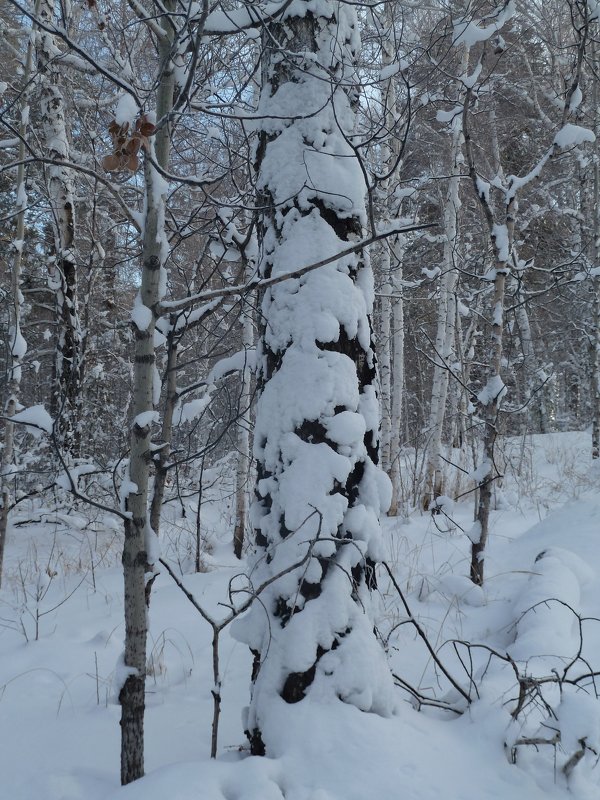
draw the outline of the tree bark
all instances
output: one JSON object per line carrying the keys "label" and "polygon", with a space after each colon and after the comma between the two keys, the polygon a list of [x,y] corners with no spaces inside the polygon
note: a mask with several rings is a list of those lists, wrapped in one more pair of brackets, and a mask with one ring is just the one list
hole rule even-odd
{"label": "tree bark", "polygon": [[[445,493],[445,472],[443,460],[443,433],[451,368],[453,359],[456,321],[456,287],[458,279],[456,256],[458,245],[458,217],[461,204],[459,194],[462,169],[462,144],[463,134],[460,124],[460,117],[453,119],[450,156],[451,172],[444,211],[444,238],[442,264],[437,311],[437,325],[434,358],[435,362],[432,386],[424,492],[422,500],[423,509],[427,509],[434,500]],[[468,71],[470,48],[464,45],[458,74],[463,75]]]}
{"label": "tree bark", "polygon": [[4,557],[8,527],[9,508],[11,501],[11,475],[14,465],[14,444],[15,424],[11,420],[17,410],[19,403],[22,363],[27,347],[21,332],[21,308],[23,299],[21,291],[21,271],[25,232],[25,213],[27,202],[24,159],[29,113],[29,92],[27,87],[30,79],[33,63],[33,43],[30,35],[23,70],[23,78],[24,92],[19,129],[18,163],[16,181],[16,228],[12,254],[11,287],[12,323],[9,328],[10,359],[7,380],[7,398],[4,410],[4,439],[0,464],[0,587],[2,582]]}
{"label": "tree bark", "polygon": [[[255,585],[289,567],[289,574],[271,584],[235,631],[255,652],[251,701],[246,726],[252,754],[275,753],[279,744],[270,716],[279,704],[293,726],[293,705],[307,699],[316,683],[330,696],[384,714],[390,688],[389,675],[369,615],[369,589],[375,585],[374,561],[379,548],[381,506],[389,499],[389,483],[377,467],[378,408],[375,362],[368,314],[372,311],[372,277],[364,256],[354,255],[268,289],[262,299],[262,329],[258,352],[259,390],[254,449],[258,459],[257,496],[253,511],[256,553],[251,573]],[[362,171],[348,142],[354,127],[353,60],[360,44],[354,10],[346,4],[326,1],[318,4],[318,16],[312,2],[297,2],[276,22],[270,23],[263,39],[262,90],[258,108],[262,121],[257,157],[259,207],[266,209],[260,223],[261,275],[267,278],[345,247],[360,236],[366,220]],[[362,664],[349,681],[344,664]],[[312,624],[320,619],[318,635]],[[281,121],[282,110],[291,117]]]}
{"label": "tree bark", "polygon": [[[251,421],[250,417],[251,395],[251,371],[247,357],[241,375],[241,381],[239,397],[240,413],[238,421],[238,433],[236,467],[236,479],[235,520],[233,540],[234,553],[239,560],[242,556],[248,520],[248,491],[250,460],[250,433]],[[243,314],[242,321],[242,345],[247,353],[254,343],[254,331],[250,309],[248,307]]]}
{"label": "tree bark", "polygon": [[[390,478],[392,485],[392,497],[388,511],[389,516],[397,515],[401,492],[400,458],[403,393],[404,389],[404,303],[402,291],[403,235],[396,235],[384,241],[382,246],[378,271],[383,279],[380,307],[381,319],[381,340],[379,350],[379,362],[381,393],[381,466]],[[400,208],[391,191],[394,187],[393,177],[399,173],[402,165],[396,75],[391,75],[384,83],[382,94],[386,139],[383,146],[383,168],[386,178],[380,185],[382,196],[381,223],[384,228],[400,212]],[[379,22],[382,33],[382,69],[388,68],[396,62],[394,4],[386,4],[379,16]]]}
{"label": "tree bark", "polygon": [[[598,76],[595,71],[591,78],[592,82],[592,103],[595,139],[594,146],[593,195],[592,209],[593,219],[592,227],[593,239],[591,249],[592,264],[598,272],[593,277],[592,329],[591,351],[592,361],[591,399],[592,403],[592,459],[600,459],[600,140],[600,113],[598,106],[600,101],[599,82]],[[591,43],[591,60],[595,65],[596,43],[592,38]]]}
{"label": "tree bark", "polygon": [[[52,221],[53,243],[49,266],[49,286],[55,293],[58,324],[55,364],[55,382],[52,411],[56,419],[55,434],[66,455],[75,456],[79,455],[83,367],[83,339],[79,317],[76,256],[76,229],[75,196],[72,170],[57,164],[47,166],[46,176]],[[40,93],[41,125],[46,158],[68,161],[71,156],[66,122],[67,110],[60,86],[63,80],[58,73],[65,67],[57,64],[56,55],[58,51],[53,34],[41,29],[35,34],[38,73],[40,77]],[[55,9],[53,0],[39,0],[38,17],[43,24],[53,27]]]}
{"label": "tree bark", "polygon": [[[139,301],[145,310],[146,320],[135,324],[135,354],[133,390],[133,408],[134,418],[130,441],[129,482],[125,506],[131,517],[126,521],[123,560],[125,595],[125,643],[124,662],[128,675],[119,694],[121,706],[121,783],[124,785],[144,776],[144,726],[147,623],[147,606],[157,552],[157,538],[150,524],[148,505],[148,490],[150,467],[153,460],[151,446],[151,428],[158,399],[155,395],[156,376],[154,338],[158,304],[166,292],[166,271],[164,265],[168,251],[164,228],[167,185],[152,162],[164,170],[168,167],[170,148],[170,124],[165,122],[154,137],[149,140],[149,151],[144,162],[146,205],[142,254],[142,270]],[[168,35],[159,40],[159,55],[161,67],[156,96],[157,120],[165,120],[173,105],[175,80],[171,49],[172,25],[166,21]],[[174,7],[172,0],[167,0],[166,9],[172,12]]]}
{"label": "tree bark", "polygon": [[489,342],[487,382],[478,397],[481,418],[483,425],[483,451],[479,471],[479,484],[475,526],[471,533],[472,540],[470,574],[471,580],[478,585],[482,585],[484,580],[484,554],[489,532],[489,524],[494,480],[498,477],[495,462],[495,447],[497,436],[497,419],[505,389],[500,373],[502,365],[504,317],[504,303],[506,280],[510,270],[509,262],[512,252],[516,212],[518,207],[516,192],[508,191],[502,211],[502,223],[497,223],[487,194],[482,190],[475,164],[472,141],[468,121],[470,106],[473,100],[472,88],[468,87],[463,108],[462,123],[466,160],[474,190],[482,208],[488,227],[494,258],[494,284],[489,319],[490,338]]}
{"label": "tree bark", "polygon": [[402,433],[404,389],[404,315],[403,278],[404,238],[401,234],[394,238],[392,249],[395,262],[395,269],[392,281],[392,337],[391,358],[392,384],[390,446],[390,470],[389,475],[392,486],[392,494],[388,516],[398,516],[401,499],[401,467],[400,460],[403,438]]}

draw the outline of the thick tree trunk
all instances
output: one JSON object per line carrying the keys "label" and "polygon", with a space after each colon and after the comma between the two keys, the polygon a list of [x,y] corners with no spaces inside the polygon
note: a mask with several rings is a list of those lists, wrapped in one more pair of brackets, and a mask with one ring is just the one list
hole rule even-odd
{"label": "thick tree trunk", "polygon": [[[255,653],[252,694],[246,728],[253,754],[276,753],[279,746],[276,721],[278,705],[293,725],[292,705],[309,698],[312,689],[364,709],[384,713],[389,699],[390,679],[369,615],[369,589],[375,582],[374,561],[379,551],[381,505],[389,499],[389,483],[377,467],[378,403],[369,318],[372,308],[372,277],[363,256],[352,256],[266,290],[262,302],[263,326],[258,355],[260,389],[255,432],[255,453],[258,459],[257,499],[253,511],[256,551],[252,575],[256,584],[287,572],[268,587],[235,632]],[[351,63],[360,43],[352,6],[327,0],[318,4],[318,17],[311,2],[297,2],[265,33],[259,113],[263,119],[257,158],[259,207],[267,209],[260,225],[262,276],[273,276],[340,250],[361,236],[365,221],[363,175],[347,140],[354,127],[351,90],[355,80]]]}

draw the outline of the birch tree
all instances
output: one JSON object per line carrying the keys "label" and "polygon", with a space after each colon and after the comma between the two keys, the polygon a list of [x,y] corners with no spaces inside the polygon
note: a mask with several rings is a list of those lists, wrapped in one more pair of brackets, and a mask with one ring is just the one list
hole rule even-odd
{"label": "birch tree", "polygon": [[[325,267],[267,289],[262,299],[263,325],[257,359],[260,385],[255,434],[255,452],[258,460],[257,497],[252,514],[256,551],[251,576],[254,586],[287,569],[287,575],[270,586],[235,630],[254,652],[252,695],[246,726],[252,754],[276,753],[278,706],[293,725],[293,706],[317,690],[367,711],[385,713],[389,706],[390,678],[369,615],[369,590],[375,586],[375,563],[379,555],[379,512],[389,504],[389,483],[377,467],[378,403],[375,386],[375,364],[369,321],[373,299],[372,278],[365,253],[343,257]],[[259,207],[265,209],[259,228],[261,277],[273,277],[340,251],[361,237],[366,220],[363,175],[352,138],[357,83],[352,65],[360,44],[355,13],[349,4],[327,0],[316,5],[305,0],[291,4],[283,3],[280,16],[266,23],[263,45],[259,138],[256,163]]]}
{"label": "birch tree", "polygon": [[[478,95],[479,88],[486,79],[483,73],[489,41],[515,13],[515,4],[508,2],[492,16],[492,22],[484,27],[464,19],[454,23],[455,45],[464,42],[483,42],[481,54],[473,71],[465,80],[466,92],[462,115],[462,123],[467,167],[474,191],[486,220],[493,257],[493,267],[485,276],[493,285],[487,321],[489,332],[486,383],[477,396],[479,414],[482,424],[483,453],[477,473],[478,485],[478,499],[475,524],[469,535],[472,541],[470,575],[474,583],[482,585],[484,575],[484,552],[489,533],[489,524],[494,483],[500,475],[496,461],[495,446],[498,434],[498,420],[506,387],[501,376],[503,365],[503,338],[505,322],[505,294],[507,280],[513,265],[519,264],[514,247],[520,195],[526,187],[538,180],[549,161],[558,153],[594,139],[592,132],[568,121],[582,100],[580,84],[583,60],[587,43],[590,15],[586,4],[579,9],[581,26],[575,26],[575,64],[564,96],[559,130],[524,176],[506,175],[500,163],[495,175],[488,182],[478,168],[472,135],[472,107]],[[497,192],[497,204],[493,199]]]}
{"label": "birch tree", "polygon": [[49,162],[45,172],[52,224],[53,240],[52,254],[49,259],[49,284],[55,295],[58,325],[55,366],[55,394],[52,408],[57,419],[56,430],[60,446],[69,454],[78,455],[80,436],[81,389],[83,365],[83,345],[79,314],[78,283],[76,247],[76,215],[73,171],[64,163],[70,161],[70,146],[66,120],[68,114],[63,90],[65,65],[57,59],[61,54],[52,31],[55,25],[55,5],[53,0],[38,0],[36,7],[39,29],[35,35],[41,124],[45,156]]}
{"label": "birch tree", "polygon": [[[159,172],[168,169],[170,148],[170,114],[173,107],[175,84],[173,53],[174,29],[168,16],[159,32],[158,53],[160,67],[156,97],[156,115],[159,126],[156,137],[148,140],[148,151],[144,160],[145,214],[143,232],[141,284],[133,318],[135,330],[133,401],[133,419],[125,503],[129,518],[125,523],[125,541],[123,550],[125,631],[124,665],[127,675],[119,694],[121,709],[121,783],[126,784],[144,775],[144,719],[148,591],[151,586],[157,554],[156,535],[150,527],[148,504],[149,471],[151,462],[151,429],[156,417],[155,406],[158,401],[154,386],[156,379],[154,340],[158,303],[164,296],[166,289],[165,263],[168,251],[164,226],[167,185]],[[174,4],[167,0],[166,10],[173,13]]]}
{"label": "birch tree", "polygon": [[599,105],[600,101],[599,80],[596,61],[597,43],[592,39],[590,50],[592,69],[591,79],[592,83],[591,107],[595,139],[593,152],[592,223],[591,262],[593,266],[593,286],[591,351],[592,355],[591,373],[592,395],[592,459],[600,459],[600,116]]}
{"label": "birch tree", "polygon": [[[2,581],[4,555],[8,526],[9,509],[11,501],[11,481],[15,463],[15,424],[12,420],[20,405],[20,393],[22,374],[22,363],[27,350],[27,344],[21,330],[21,324],[23,297],[21,290],[21,278],[25,232],[25,217],[27,205],[27,195],[25,179],[25,149],[30,111],[29,98],[30,94],[27,87],[22,95],[20,107],[18,163],[16,178],[16,202],[15,206],[16,226],[11,255],[11,284],[8,296],[9,318],[9,359],[7,379],[7,397],[3,412],[4,418],[4,437],[0,467],[0,586]],[[27,43],[26,55],[23,66],[23,84],[26,88],[31,76],[33,63],[33,43],[31,35]]]}
{"label": "birch tree", "polygon": [[250,308],[246,308],[242,316],[242,345],[245,354],[244,361],[240,377],[239,402],[241,412],[238,423],[235,499],[235,519],[233,540],[235,556],[242,558],[243,549],[246,538],[248,519],[248,489],[250,468],[251,390],[251,379],[252,375],[250,353],[254,343],[254,328]]}
{"label": "birch tree", "polygon": [[[392,497],[388,513],[393,516],[397,515],[400,496],[400,465],[402,410],[404,387],[404,338],[403,255],[404,237],[399,234],[391,236],[383,242],[377,265],[378,272],[383,282],[380,292],[380,342],[378,347],[381,389],[381,466],[391,479]],[[398,184],[397,179],[401,171],[404,146],[410,121],[410,112],[403,121],[403,109],[398,99],[399,87],[398,74],[400,70],[396,26],[397,22],[394,5],[387,3],[382,11],[374,14],[381,41],[382,113],[382,171],[377,177],[380,197],[379,224],[384,231],[399,214],[403,193]],[[413,189],[405,190],[406,194],[411,194]]]}
{"label": "birch tree", "polygon": [[[462,151],[463,135],[459,113],[455,108],[450,114],[451,145],[450,150],[450,176],[443,214],[444,223],[443,250],[437,309],[437,327],[434,348],[434,368],[429,423],[428,427],[427,460],[425,471],[425,489],[423,499],[423,508],[428,508],[437,498],[445,493],[443,450],[442,438],[446,411],[448,388],[454,358],[456,319],[457,314],[456,293],[458,274],[456,261],[459,243],[458,228],[460,205],[460,182],[464,159]],[[469,43],[463,43],[459,69],[459,104],[463,93],[461,82],[468,71],[470,48]]]}

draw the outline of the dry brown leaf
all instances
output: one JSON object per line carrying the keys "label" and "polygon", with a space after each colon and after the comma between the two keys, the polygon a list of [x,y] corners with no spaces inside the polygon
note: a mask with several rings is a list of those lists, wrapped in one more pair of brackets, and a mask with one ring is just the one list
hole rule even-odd
{"label": "dry brown leaf", "polygon": [[115,171],[119,169],[120,165],[120,160],[118,156],[112,154],[104,157],[101,162],[104,169],[108,172]]}
{"label": "dry brown leaf", "polygon": [[144,136],[149,136],[155,133],[156,129],[156,126],[149,122],[145,121],[140,124],[139,129],[140,133]]}

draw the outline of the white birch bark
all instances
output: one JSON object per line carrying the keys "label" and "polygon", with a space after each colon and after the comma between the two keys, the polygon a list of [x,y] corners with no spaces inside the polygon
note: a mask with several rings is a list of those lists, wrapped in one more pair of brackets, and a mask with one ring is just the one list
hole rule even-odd
{"label": "white birch bark", "polygon": [[528,432],[547,433],[548,431],[542,372],[535,350],[535,346],[528,313],[522,291],[517,287],[514,293],[515,315],[523,359],[524,383],[524,402],[526,406],[526,419],[530,422],[526,427]]}
{"label": "white birch bark", "polygon": [[391,351],[392,393],[390,415],[390,447],[389,452],[390,468],[389,475],[392,486],[392,494],[388,516],[398,516],[401,499],[401,464],[400,460],[403,438],[402,434],[404,391],[404,315],[403,282],[404,237],[400,234],[394,240],[392,247],[395,267],[392,282],[392,344]]}
{"label": "white birch bark", "polygon": [[[170,21],[166,22],[167,35],[159,39],[160,70],[156,95],[156,119],[163,122],[156,135],[149,140],[149,150],[144,160],[145,212],[142,254],[142,269],[139,301],[145,310],[145,321],[134,324],[135,335],[133,397],[133,414],[128,475],[129,485],[124,505],[131,516],[126,522],[123,555],[125,631],[124,665],[128,675],[119,693],[121,708],[121,783],[126,784],[144,775],[144,726],[147,623],[147,606],[157,552],[157,538],[150,524],[148,504],[149,473],[152,461],[151,440],[152,416],[159,398],[155,394],[155,360],[154,337],[158,305],[166,290],[166,271],[164,266],[168,252],[165,231],[165,208],[168,186],[154,165],[154,160],[163,171],[168,167],[170,151],[170,126],[165,120],[173,105],[175,81],[172,53],[173,29]],[[166,10],[172,13],[174,5],[172,0],[167,0]],[[144,320],[138,312],[135,319]]]}
{"label": "white birch bark", "polygon": [[[483,453],[479,471],[479,497],[476,515],[476,524],[470,535],[472,541],[470,574],[473,582],[482,586],[484,577],[484,553],[488,537],[493,485],[499,475],[495,459],[495,445],[498,433],[497,422],[501,404],[506,389],[501,376],[505,312],[504,303],[506,282],[510,272],[510,264],[514,257],[513,249],[516,217],[518,212],[518,192],[523,186],[512,175],[504,185],[500,212],[495,211],[490,195],[491,187],[479,177],[475,163],[474,150],[469,127],[469,111],[474,99],[473,86],[468,86],[462,116],[466,160],[475,193],[479,201],[487,223],[494,257],[494,283],[489,319],[490,332],[487,381],[478,398],[483,427]],[[586,23],[577,33],[577,59],[571,84],[565,95],[562,119],[563,127],[572,112],[571,99],[579,85],[588,32]],[[544,166],[550,158],[560,150],[561,146],[556,138],[531,172],[529,180],[539,177]],[[495,125],[492,125],[492,143],[496,150],[495,157],[499,166],[497,178],[503,179]]]}
{"label": "white birch bark", "polygon": [[[233,540],[234,552],[237,557],[241,559],[247,530],[249,498],[249,479],[251,462],[250,445],[251,413],[251,383],[252,375],[250,362],[246,359],[240,377],[240,385],[239,402],[241,411],[238,422],[236,473],[235,522]],[[254,342],[254,328],[251,313],[251,307],[248,303],[242,315],[242,346],[247,354],[253,346]]]}
{"label": "white birch bark", "polygon": [[[592,212],[593,216],[592,227],[593,239],[591,249],[592,262],[593,266],[598,272],[594,274],[593,282],[592,324],[591,329],[592,334],[591,345],[592,360],[591,369],[592,433],[592,459],[600,459],[600,140],[600,111],[598,107],[600,102],[599,79],[595,71],[592,77],[592,108],[595,137],[593,159],[594,159]],[[591,46],[592,63],[596,64],[596,43],[592,39]]]}
{"label": "white birch bark", "polygon": [[[456,289],[458,274],[455,259],[458,243],[458,218],[460,207],[459,189],[462,170],[462,132],[460,118],[456,117],[453,122],[450,154],[451,172],[444,212],[444,239],[441,275],[439,289],[434,359],[434,365],[428,434],[428,439],[423,506],[426,510],[435,499],[444,493],[445,473],[442,442],[451,364],[453,360],[456,314]],[[459,75],[465,75],[468,71],[470,47],[463,45]]]}
{"label": "white birch bark", "polygon": [[378,358],[379,364],[380,386],[381,437],[380,446],[380,452],[381,466],[389,476],[391,471],[392,401],[392,381],[391,368],[392,338],[391,333],[392,299],[393,289],[391,281],[388,243],[384,241],[378,260],[378,270],[385,279],[380,291],[380,309],[378,345]]}
{"label": "white birch bark", "polygon": [[[55,364],[55,390],[52,409],[56,418],[55,435],[67,454],[77,456],[80,442],[79,420],[81,408],[83,358],[82,335],[79,316],[75,246],[75,231],[76,221],[74,187],[72,170],[56,162],[46,167],[46,177],[54,240],[53,253],[49,265],[49,284],[56,297],[58,329]],[[41,28],[35,33],[37,65],[40,87],[40,110],[42,135],[46,158],[58,161],[69,161],[70,150],[66,119],[68,114],[61,86],[65,66],[56,62],[60,52],[52,34]],[[45,26],[53,28],[55,9],[54,0],[38,0],[38,17]]]}
{"label": "white birch bark", "polygon": [[30,35],[28,42],[23,72],[23,98],[19,128],[18,163],[16,181],[16,225],[15,238],[12,244],[12,260],[10,302],[9,345],[10,349],[7,382],[7,398],[4,410],[4,436],[0,469],[0,586],[2,582],[4,556],[8,527],[9,509],[11,502],[11,477],[14,466],[14,444],[15,424],[11,420],[18,409],[22,371],[22,362],[28,346],[21,332],[21,310],[23,299],[20,286],[25,230],[25,214],[27,203],[24,160],[26,153],[26,140],[30,110],[28,85],[32,71],[33,59],[33,43]]}
{"label": "white birch bark", "polygon": [[472,542],[470,576],[472,581],[478,585],[483,585],[484,567],[484,553],[488,537],[493,485],[495,477],[495,445],[497,437],[497,419],[505,389],[500,373],[502,364],[504,319],[504,301],[506,281],[510,270],[509,262],[512,252],[515,221],[518,206],[516,192],[507,192],[500,223],[497,223],[488,195],[482,188],[475,164],[472,140],[468,123],[470,106],[472,102],[472,88],[467,88],[463,110],[462,122],[466,160],[475,193],[480,202],[488,226],[494,257],[494,282],[489,322],[490,330],[487,382],[478,397],[483,425],[483,454],[479,468],[480,474],[475,527],[471,535]]}
{"label": "white birch bark", "polygon": [[[394,517],[397,513],[400,494],[400,457],[402,402],[404,386],[404,348],[402,278],[403,243],[401,234],[384,241],[379,257],[379,271],[383,279],[380,304],[380,345],[378,349],[379,354],[381,425],[381,466],[392,482],[392,497],[388,514]],[[390,193],[394,184],[393,175],[400,171],[400,145],[398,127],[397,80],[394,73],[384,83],[382,92],[384,107],[384,124],[387,135],[383,148],[383,171],[388,176],[380,185],[383,202],[381,223],[384,228],[399,211]],[[382,66],[384,70],[394,64],[397,58],[394,45],[394,4],[386,4],[379,18],[382,32]]]}

